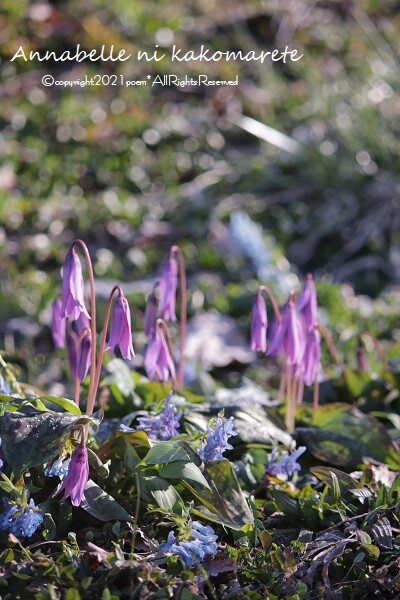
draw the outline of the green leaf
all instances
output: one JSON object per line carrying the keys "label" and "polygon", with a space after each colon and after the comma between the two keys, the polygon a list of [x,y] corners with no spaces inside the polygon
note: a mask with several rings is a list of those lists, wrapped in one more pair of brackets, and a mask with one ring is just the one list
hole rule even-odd
{"label": "green leaf", "polygon": [[292,521],[298,525],[302,520],[302,513],[298,501],[290,497],[286,492],[279,490],[272,490],[270,493],[278,509],[282,512]]}
{"label": "green leaf", "polygon": [[180,496],[171,483],[159,476],[142,476],[140,479],[141,486],[144,486],[145,490],[144,491],[151,496],[162,509],[181,514],[184,507],[184,504]]}
{"label": "green leaf", "polygon": [[80,416],[82,413],[78,405],[73,401],[69,399],[56,396],[43,396],[36,398],[44,403],[52,404],[62,408],[69,413],[75,415]]}
{"label": "green leaf", "polygon": [[162,466],[157,470],[161,476],[167,479],[181,479],[189,483],[196,482],[209,489],[211,489],[206,479],[199,468],[194,463],[183,461],[175,461],[175,462]]}
{"label": "green leaf", "polygon": [[333,475],[335,475],[337,483],[339,486],[340,494],[343,495],[350,491],[361,487],[359,483],[348,474],[332,467],[327,467],[319,466],[310,468],[311,473],[333,490],[335,483],[333,479]]}
{"label": "green leaf", "polygon": [[63,447],[73,427],[79,424],[90,422],[97,425],[99,421],[96,417],[78,416],[63,413],[47,412],[39,412],[26,405],[25,409],[27,414],[20,412],[4,413],[0,419],[0,433],[2,441],[2,448],[6,459],[17,477],[21,475],[23,471],[31,467],[41,465],[55,458]]}
{"label": "green leaf", "polygon": [[96,518],[102,521],[119,520],[132,522],[134,520],[127,512],[113,497],[104,491],[96,484],[92,480],[88,480],[84,492],[86,502],[81,505],[83,509]]}
{"label": "green leaf", "polygon": [[135,385],[131,375],[131,371],[128,366],[122,359],[114,358],[105,366],[106,375],[102,382],[103,385],[115,385],[122,394],[123,396],[127,397],[135,390]]}
{"label": "green leaf", "polygon": [[56,526],[52,516],[50,513],[45,513],[43,521],[43,527],[46,531],[47,530],[45,538],[47,540],[54,540],[56,535]]}
{"label": "green leaf", "polygon": [[177,442],[163,442],[151,447],[143,462],[144,464],[151,465],[169,463],[176,461],[189,461],[189,456],[185,449]]}

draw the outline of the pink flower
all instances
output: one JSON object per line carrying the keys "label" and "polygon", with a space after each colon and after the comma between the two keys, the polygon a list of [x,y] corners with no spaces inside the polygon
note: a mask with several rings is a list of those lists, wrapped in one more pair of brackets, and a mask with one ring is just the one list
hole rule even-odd
{"label": "pink flower", "polygon": [[286,358],[286,362],[288,369],[290,375],[294,375],[296,370],[301,366],[301,362],[303,357],[305,341],[303,328],[298,317],[293,293],[291,293],[288,301],[283,308],[281,312],[282,316],[282,321],[278,324],[275,335],[268,350],[267,355],[274,355],[280,347],[283,347],[283,352]]}
{"label": "pink flower", "polygon": [[312,331],[317,318],[317,300],[316,291],[312,276],[311,274],[307,274],[305,282],[299,295],[297,301],[297,309],[299,310],[305,326],[307,330]]}
{"label": "pink flower", "polygon": [[170,255],[164,263],[159,282],[160,301],[159,312],[159,316],[165,320],[176,321],[175,307],[176,299],[177,282],[178,274],[178,266],[176,260]]}
{"label": "pink flower", "polygon": [[70,497],[73,506],[79,506],[85,498],[84,495],[84,489],[88,480],[89,472],[88,457],[87,448],[78,446],[74,451],[71,457],[67,475],[64,478],[60,487],[55,494],[59,494],[64,490],[64,494],[62,500],[63,501]]}
{"label": "pink flower", "polygon": [[90,318],[86,308],[84,298],[84,287],[81,264],[78,256],[73,246],[69,251],[66,257],[63,271],[61,315],[66,318],[71,317],[75,321],[83,312],[89,320]]}
{"label": "pink flower", "polygon": [[156,374],[161,382],[168,381],[169,377],[175,379],[176,374],[174,364],[170,354],[163,329],[156,324],[150,340],[146,348],[144,360],[144,366],[149,379],[153,379]]}
{"label": "pink flower", "polygon": [[262,293],[258,292],[254,300],[253,304],[251,322],[251,331],[250,346],[252,351],[259,351],[266,352],[267,346],[267,341],[266,337],[267,331],[267,315],[265,303]]}
{"label": "pink flower", "polygon": [[122,356],[126,359],[132,359],[135,355],[133,347],[131,329],[131,317],[128,303],[124,295],[120,294],[117,298],[114,303],[113,311],[110,329],[110,335],[108,343],[105,349],[110,351],[111,356],[115,350],[115,346],[119,346]]}
{"label": "pink flower", "polygon": [[157,300],[154,290],[148,295],[144,316],[144,332],[146,336],[150,336],[153,332],[155,326],[155,322],[157,317]]}
{"label": "pink flower", "polygon": [[318,325],[314,324],[313,330],[307,332],[307,336],[304,354],[302,362],[302,377],[304,384],[309,386],[313,384],[316,380],[319,368],[321,352],[320,343],[320,335],[318,331]]}
{"label": "pink flower", "polygon": [[66,320],[62,316],[61,308],[62,304],[60,299],[57,298],[52,305],[52,314],[51,329],[53,341],[56,348],[64,348],[65,346],[66,324]]}

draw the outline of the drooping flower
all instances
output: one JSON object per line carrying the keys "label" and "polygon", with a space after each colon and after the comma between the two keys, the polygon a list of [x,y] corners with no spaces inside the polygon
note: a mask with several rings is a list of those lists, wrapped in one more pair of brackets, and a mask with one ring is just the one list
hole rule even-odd
{"label": "drooping flower", "polygon": [[309,273],[306,278],[297,300],[297,308],[299,311],[305,326],[307,330],[312,331],[317,318],[317,299],[315,286],[312,275]]}
{"label": "drooping flower", "polygon": [[84,493],[84,489],[88,479],[89,473],[88,455],[87,448],[85,447],[78,446],[74,451],[71,457],[69,466],[68,473],[62,482],[60,488],[56,491],[56,495],[64,491],[64,494],[62,500],[63,501],[70,497],[73,506],[78,506],[85,500]]}
{"label": "drooping flower", "polygon": [[178,432],[182,410],[175,414],[175,406],[172,397],[172,392],[170,392],[166,398],[163,410],[159,415],[151,417],[140,417],[137,419],[138,423],[137,429],[143,430],[147,432],[149,438],[165,441],[176,435]]}
{"label": "drooping flower", "polygon": [[305,338],[304,331],[297,314],[293,293],[291,293],[288,301],[282,309],[281,313],[282,317],[282,321],[277,326],[275,335],[272,340],[267,353],[268,356],[276,354],[281,346],[286,359],[286,364],[290,375],[294,375],[296,371],[300,366],[304,351]]}
{"label": "drooping flower", "polygon": [[163,552],[168,552],[179,556],[183,561],[186,568],[190,568],[198,564],[208,555],[213,555],[217,553],[217,536],[214,531],[210,526],[205,526],[194,520],[192,523],[190,535],[192,539],[185,541],[180,541],[176,544],[176,538],[172,530],[168,535],[167,541],[159,546],[159,550]]}
{"label": "drooping flower", "polygon": [[159,281],[159,316],[165,320],[176,321],[176,315],[175,311],[176,297],[178,273],[178,266],[176,260],[170,254],[163,266]]}
{"label": "drooping flower", "polygon": [[66,344],[68,360],[71,372],[72,377],[75,381],[77,378],[77,365],[78,343],[78,337],[76,333],[70,329],[67,329],[66,336]]}
{"label": "drooping flower", "polygon": [[251,320],[251,331],[250,346],[252,351],[259,351],[266,352],[267,346],[267,314],[265,301],[260,290],[254,299],[253,304]]}
{"label": "drooping flower", "polygon": [[215,428],[207,427],[207,436],[206,441],[201,443],[198,452],[201,459],[205,464],[213,460],[223,458],[223,452],[233,448],[233,446],[227,442],[229,437],[237,435],[233,428],[233,418],[223,421],[219,416],[216,421]]}
{"label": "drooping flower", "polygon": [[16,504],[10,504],[6,498],[3,498],[3,503],[5,511],[0,517],[0,529],[4,530],[8,530],[14,535],[18,537],[31,537],[42,523],[44,518],[43,515],[35,505],[33,499],[30,500],[28,505],[24,507]]}
{"label": "drooping flower", "polygon": [[132,359],[135,355],[132,342],[131,323],[131,317],[128,303],[124,295],[121,292],[114,302],[113,312],[110,329],[110,335],[108,343],[105,349],[110,351],[110,355],[113,355],[115,350],[115,346],[119,346],[123,358],[128,359]]}
{"label": "drooping flower", "polygon": [[148,378],[152,380],[156,374],[161,382],[168,381],[170,377],[174,380],[176,376],[175,367],[169,351],[163,328],[156,324],[155,328],[146,348],[144,360],[144,365]]}
{"label": "drooping flower", "polygon": [[320,335],[318,329],[318,324],[316,323],[313,329],[307,332],[306,343],[301,367],[302,377],[304,384],[309,386],[313,384],[316,380],[320,363],[321,352]]}
{"label": "drooping flower", "polygon": [[91,362],[91,346],[92,344],[90,331],[87,331],[85,335],[81,339],[79,346],[77,355],[76,372],[77,379],[81,382],[83,382],[89,370]]}
{"label": "drooping flower", "polygon": [[152,334],[154,329],[157,316],[158,306],[157,299],[153,288],[153,290],[149,295],[147,299],[145,311],[144,316],[144,334],[148,337]]}
{"label": "drooping flower", "polygon": [[74,321],[79,317],[80,313],[84,313],[89,320],[90,316],[85,306],[84,293],[84,287],[81,264],[77,253],[73,246],[69,251],[66,257],[63,271],[62,294],[61,316],[66,318],[71,317]]}
{"label": "drooping flower", "polygon": [[286,450],[278,460],[278,450],[275,446],[272,451],[268,462],[265,467],[266,474],[277,477],[282,476],[285,478],[289,478],[297,471],[301,470],[301,465],[295,461],[306,451],[306,447],[300,446],[290,454]]}
{"label": "drooping flower", "polygon": [[64,348],[65,346],[66,326],[66,322],[65,318],[63,318],[61,310],[62,305],[61,300],[58,298],[53,301],[52,307],[52,312],[51,329],[53,341],[56,348]]}

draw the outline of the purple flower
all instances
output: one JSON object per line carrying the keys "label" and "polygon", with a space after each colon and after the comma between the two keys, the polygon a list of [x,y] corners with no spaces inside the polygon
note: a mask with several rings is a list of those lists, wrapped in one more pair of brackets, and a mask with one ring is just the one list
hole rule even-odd
{"label": "purple flower", "polygon": [[168,381],[169,377],[175,379],[176,374],[174,364],[169,351],[163,328],[157,324],[156,325],[146,348],[144,360],[144,365],[148,378],[152,380],[156,374],[161,382]]}
{"label": "purple flower", "polygon": [[300,464],[295,461],[306,451],[306,447],[301,446],[289,454],[286,450],[280,459],[277,459],[278,451],[276,447],[272,450],[269,461],[266,465],[265,470],[266,474],[277,477],[282,476],[288,478],[292,476],[295,471],[299,471],[301,468]]}
{"label": "purple flower", "polygon": [[253,302],[251,322],[251,331],[250,346],[252,351],[259,351],[266,352],[267,346],[267,341],[266,337],[267,331],[267,314],[265,302],[261,292],[259,290]]}
{"label": "purple flower", "polygon": [[137,429],[143,430],[147,432],[149,438],[165,441],[176,435],[178,432],[182,411],[179,411],[175,416],[175,406],[172,397],[172,392],[170,392],[166,398],[163,410],[159,415],[151,417],[139,417]]}
{"label": "purple flower", "polygon": [[113,311],[110,329],[110,335],[108,343],[105,349],[110,351],[110,355],[114,354],[116,344],[119,346],[123,358],[128,359],[132,359],[135,355],[132,342],[131,323],[131,317],[128,303],[124,295],[120,294],[117,298],[114,303]]}
{"label": "purple flower", "polygon": [[300,366],[304,351],[305,340],[304,332],[296,311],[296,306],[294,302],[294,295],[291,293],[288,301],[283,308],[281,312],[282,320],[278,325],[270,346],[267,355],[275,355],[281,346],[286,359],[287,367],[290,375],[293,375]]}
{"label": "purple flower", "polygon": [[74,451],[71,457],[68,473],[63,480],[61,485],[56,492],[56,495],[60,493],[64,490],[63,501],[70,497],[73,506],[78,506],[85,500],[84,493],[84,489],[88,479],[89,473],[88,457],[87,448],[85,447],[78,446]]}
{"label": "purple flower", "polygon": [[311,274],[307,274],[305,282],[299,295],[297,301],[297,308],[299,311],[307,330],[312,330],[317,319],[317,300],[316,291],[312,276]]}
{"label": "purple flower", "polygon": [[190,535],[192,539],[176,543],[176,538],[172,530],[168,535],[167,542],[159,545],[159,550],[163,552],[169,552],[179,556],[183,561],[186,568],[190,568],[198,564],[208,555],[213,555],[217,553],[217,536],[214,531],[210,526],[205,526],[194,520],[192,523]]}
{"label": "purple flower", "polygon": [[233,428],[233,417],[223,422],[221,418],[218,417],[214,429],[207,427],[207,436],[206,443],[202,442],[198,450],[198,454],[203,462],[206,463],[216,459],[223,459],[223,451],[234,448],[228,441],[229,437],[237,435]]}
{"label": "purple flower", "polygon": [[175,307],[176,299],[177,282],[178,274],[178,268],[176,260],[170,254],[163,266],[159,281],[160,304],[159,309],[159,316],[166,320],[176,321]]}
{"label": "purple flower", "polygon": [[320,341],[320,336],[317,323],[312,330],[308,331],[306,341],[305,349],[303,357],[301,371],[304,384],[309,386],[313,384],[317,377],[320,361],[321,352]]}
{"label": "purple flower", "polygon": [[69,251],[66,257],[63,272],[61,314],[63,318],[71,317],[74,321],[79,317],[80,313],[84,313],[89,320],[90,318],[85,305],[84,294],[84,287],[81,264],[78,256],[73,246]]}
{"label": "purple flower", "polygon": [[53,341],[56,348],[65,348],[66,323],[66,319],[62,317],[61,307],[62,305],[61,300],[57,298],[52,305],[52,314],[51,329]]}
{"label": "purple flower", "polygon": [[158,304],[156,296],[154,290],[148,295],[144,316],[144,334],[148,337],[152,334],[154,329],[157,316]]}
{"label": "purple flower", "polygon": [[42,523],[43,521],[43,515],[36,507],[32,498],[28,505],[24,507],[15,504],[13,505],[8,502],[7,499],[3,498],[3,503],[6,511],[0,517],[0,529],[4,530],[9,529],[10,533],[18,537],[31,537]]}
{"label": "purple flower", "polygon": [[89,370],[91,362],[91,344],[92,346],[91,336],[90,332],[86,332],[81,339],[79,347],[77,356],[76,371],[76,376],[79,381],[83,382]]}
{"label": "purple flower", "polygon": [[76,380],[77,378],[77,365],[78,343],[78,337],[76,333],[71,330],[67,330],[66,335],[66,340],[67,354],[71,372],[73,379]]}

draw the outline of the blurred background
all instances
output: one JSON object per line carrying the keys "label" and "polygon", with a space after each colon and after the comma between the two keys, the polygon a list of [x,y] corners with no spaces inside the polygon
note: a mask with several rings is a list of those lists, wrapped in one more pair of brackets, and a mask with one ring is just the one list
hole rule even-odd
{"label": "blurred background", "polygon": [[[400,148],[399,13],[396,1],[357,0],[353,1],[247,0],[181,2],[138,0],[44,2],[2,0],[0,12],[1,59],[0,106],[0,332],[2,345],[10,355],[18,351],[30,378],[47,387],[56,373],[44,368],[51,346],[49,330],[50,304],[60,286],[60,269],[69,246],[75,237],[82,237],[91,251],[101,301],[115,280],[123,283],[131,304],[139,357],[145,341],[141,332],[144,302],[170,245],[179,244],[187,261],[190,317],[212,309],[222,323],[208,323],[211,332],[223,328],[222,315],[235,320],[230,330],[239,337],[225,340],[226,360],[210,359],[209,368],[250,362],[247,340],[252,297],[260,281],[270,284],[281,303],[291,287],[298,289],[305,273],[311,271],[317,281],[322,318],[333,330],[336,341],[353,354],[356,333],[366,327],[382,339],[400,340],[399,318],[400,238],[399,184]],[[138,50],[171,49],[173,44],[187,51],[204,45],[214,50],[272,50],[289,46],[305,56],[297,62],[173,63],[169,60],[144,64],[133,60],[111,63],[42,63],[9,60],[21,44],[26,51],[74,50],[77,44],[88,50],[110,44],[136,54]],[[96,86],[67,89],[43,87],[41,77],[48,73],[63,81],[97,74],[122,74],[129,79],[142,79],[148,74],[207,75],[227,79],[239,76],[239,87],[225,88]],[[202,334],[193,326],[192,348]],[[33,355],[29,368],[22,359]]]}

